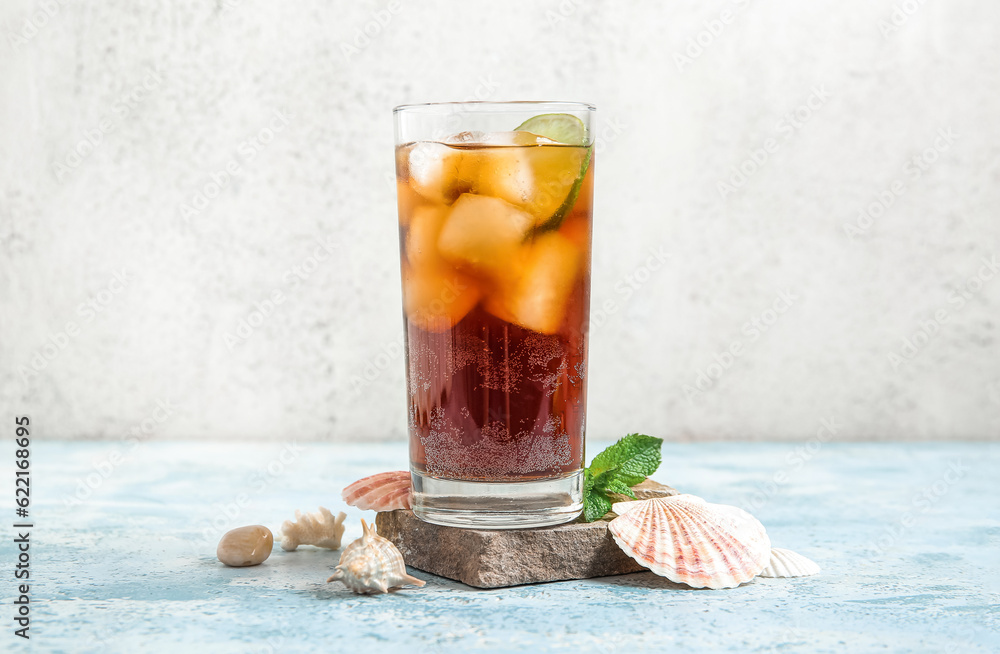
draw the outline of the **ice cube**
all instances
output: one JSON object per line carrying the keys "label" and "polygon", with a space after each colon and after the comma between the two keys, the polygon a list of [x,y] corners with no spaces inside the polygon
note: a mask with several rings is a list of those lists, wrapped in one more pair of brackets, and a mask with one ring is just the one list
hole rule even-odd
{"label": "ice cube", "polygon": [[489,313],[503,321],[512,324],[519,324],[516,316],[509,311],[506,305],[507,299],[504,293],[504,286],[493,286],[487,293],[483,301],[483,308]]}
{"label": "ice cube", "polygon": [[521,250],[521,245],[534,222],[531,216],[501,198],[463,193],[453,205],[441,231],[438,241],[438,250],[444,258],[456,264],[490,276],[501,276],[505,268],[510,266]]}
{"label": "ice cube", "polygon": [[528,153],[520,148],[490,148],[477,152],[480,158],[476,180],[472,187],[475,192],[500,198],[516,206],[522,207],[528,204],[532,196],[535,176]]}
{"label": "ice cube", "polygon": [[449,137],[447,143],[455,143],[461,158],[457,166],[456,177],[462,192],[470,192],[483,195],[491,195],[518,205],[526,204],[531,195],[534,178],[530,160],[521,148],[504,146],[534,145],[539,137],[525,132],[465,132]]}
{"label": "ice cube", "polygon": [[399,222],[402,227],[405,227],[409,224],[411,216],[417,206],[424,202],[423,198],[415,192],[408,182],[401,179],[397,179],[397,198]]}
{"label": "ice cube", "polygon": [[570,146],[524,147],[534,145],[553,144],[551,140],[525,132],[511,132],[488,135],[494,144],[515,145],[523,147],[489,147],[478,151],[481,157],[478,174],[472,188],[473,192],[499,197],[523,209],[533,216],[535,224],[540,226],[550,221],[566,200],[581,173],[586,154],[586,149]]}
{"label": "ice cube", "polygon": [[453,269],[442,266],[430,266],[416,267],[403,263],[403,290],[404,308],[409,321],[425,331],[437,333],[444,332],[456,324],[476,306],[482,294],[482,290],[476,280]]}
{"label": "ice cube", "polygon": [[407,260],[414,266],[443,265],[443,261],[437,250],[437,242],[441,229],[448,214],[448,208],[442,205],[422,205],[413,211],[406,237],[405,248]]}
{"label": "ice cube", "polygon": [[553,334],[558,331],[565,317],[571,294],[580,274],[583,255],[573,242],[558,232],[548,232],[537,237],[533,243],[523,246],[526,251],[520,259],[517,275],[510,284],[501,284],[484,304],[485,308],[498,317],[543,334]]}
{"label": "ice cube", "polygon": [[434,202],[448,204],[459,195],[459,168],[462,156],[460,151],[437,142],[419,142],[412,145],[406,154],[406,166],[410,182],[416,192],[425,198]]}
{"label": "ice cube", "polygon": [[479,131],[463,131],[463,132],[450,136],[444,139],[445,143],[463,144],[468,143],[481,143],[486,133]]}

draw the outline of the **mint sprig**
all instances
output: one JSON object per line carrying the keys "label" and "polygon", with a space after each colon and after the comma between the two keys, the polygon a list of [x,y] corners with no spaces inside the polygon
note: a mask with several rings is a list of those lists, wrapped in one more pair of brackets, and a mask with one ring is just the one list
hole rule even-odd
{"label": "mint sprig", "polygon": [[661,451],[662,439],[639,434],[629,434],[594,457],[589,467],[584,470],[584,505],[583,518],[585,522],[592,522],[602,518],[611,510],[612,502],[608,494],[619,494],[635,498],[631,488],[640,483],[655,472],[661,462]]}

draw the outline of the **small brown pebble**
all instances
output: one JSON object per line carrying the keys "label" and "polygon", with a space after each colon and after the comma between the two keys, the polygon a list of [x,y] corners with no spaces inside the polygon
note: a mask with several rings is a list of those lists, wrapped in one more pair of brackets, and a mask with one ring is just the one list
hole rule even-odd
{"label": "small brown pebble", "polygon": [[252,525],[234,529],[226,533],[220,541],[217,550],[217,558],[227,566],[236,567],[245,567],[259,565],[270,556],[273,546],[273,534],[267,527],[259,525]]}

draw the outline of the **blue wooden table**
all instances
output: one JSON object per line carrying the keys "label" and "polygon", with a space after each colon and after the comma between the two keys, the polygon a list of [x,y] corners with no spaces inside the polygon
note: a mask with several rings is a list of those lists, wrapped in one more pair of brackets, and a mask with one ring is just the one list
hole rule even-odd
{"label": "blue wooden table", "polygon": [[[744,506],[765,523],[774,545],[794,549],[820,563],[821,576],[793,580],[761,579],[733,590],[690,590],[647,573],[484,591],[415,571],[428,585],[384,596],[360,597],[325,581],[340,553],[306,548],[288,554],[279,549],[259,568],[226,569],[214,558],[218,536],[232,527],[260,522],[275,530],[298,509],[313,510],[320,505],[349,514],[345,544],[360,535],[360,511],[344,507],[338,493],[346,483],[373,472],[406,467],[405,444],[341,445],[292,442],[254,445],[215,443],[36,443],[32,449],[31,612],[30,642],[13,636],[15,543],[11,527],[2,542],[2,651],[201,652],[386,652],[427,653],[496,651],[637,652],[1000,652],[1000,444],[792,444],[758,443],[664,444],[664,464],[655,478],[712,501]],[[606,443],[589,443],[592,454]]]}

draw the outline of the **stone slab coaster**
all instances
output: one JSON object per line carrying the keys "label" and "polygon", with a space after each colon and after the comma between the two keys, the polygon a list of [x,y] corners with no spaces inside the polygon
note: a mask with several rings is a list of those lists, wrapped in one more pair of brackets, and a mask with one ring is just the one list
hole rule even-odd
{"label": "stone slab coaster", "polygon": [[[377,533],[393,542],[401,552],[407,565],[479,588],[493,588],[535,583],[633,573],[645,570],[618,547],[607,528],[609,519],[588,523],[576,522],[550,527],[516,530],[463,529],[436,525],[421,521],[408,509],[376,514]],[[676,490],[648,479],[632,490],[641,499],[677,494]]]}

